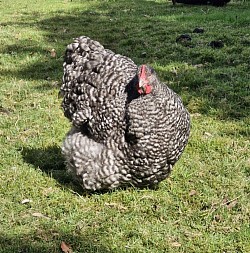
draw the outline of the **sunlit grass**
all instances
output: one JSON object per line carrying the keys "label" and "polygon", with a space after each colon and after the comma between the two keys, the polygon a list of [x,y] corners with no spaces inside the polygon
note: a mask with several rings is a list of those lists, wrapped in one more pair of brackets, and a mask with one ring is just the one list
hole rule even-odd
{"label": "sunlit grass", "polygon": [[[250,150],[250,71],[250,37],[249,33],[250,7],[248,2],[232,0],[226,7],[176,5],[172,7],[171,1],[100,1],[60,0],[24,1],[0,1],[1,14],[0,19],[0,161],[0,252],[6,253],[19,252],[60,252],[60,243],[64,241],[72,246],[73,252],[105,253],[110,252],[148,252],[152,253],[167,252],[250,252],[250,208],[249,204]],[[65,171],[60,149],[62,141],[70,125],[63,115],[57,95],[61,83],[63,54],[67,44],[79,35],[86,35],[99,41],[112,51],[129,56],[138,64],[148,63],[155,68],[161,80],[165,82],[180,95],[191,114],[192,126],[190,141],[183,155],[168,179],[161,183],[158,190],[119,189],[107,193],[85,194]],[[182,34],[189,34],[193,40],[189,43],[176,43],[176,38]],[[214,40],[223,40],[223,48],[213,48],[208,44]],[[195,27],[204,27],[204,34],[192,33]]]}

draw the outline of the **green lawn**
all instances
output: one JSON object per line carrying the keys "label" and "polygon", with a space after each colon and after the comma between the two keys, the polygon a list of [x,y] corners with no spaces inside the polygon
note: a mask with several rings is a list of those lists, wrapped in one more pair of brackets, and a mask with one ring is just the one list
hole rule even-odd
{"label": "green lawn", "polygon": [[[172,5],[171,1],[161,0],[91,0],[10,0],[0,2],[0,209],[0,253],[38,253],[61,252],[60,245],[63,240],[71,246],[74,253],[162,253],[200,253],[250,253],[250,91],[250,1],[233,0],[224,8],[205,6]],[[191,114],[192,122],[191,136],[187,148],[168,179],[162,182],[157,190],[120,189],[102,194],[88,194],[72,182],[71,178],[65,171],[63,159],[60,152],[61,143],[70,125],[63,115],[57,95],[61,83],[63,54],[67,44],[80,35],[86,35],[101,42],[107,48],[130,57],[138,64],[147,63],[153,66],[161,79],[180,95]],[[176,38],[182,34],[190,34],[191,42],[176,43]],[[209,45],[214,40],[223,42],[223,48],[214,48]],[[192,33],[196,27],[202,27],[205,33]]]}

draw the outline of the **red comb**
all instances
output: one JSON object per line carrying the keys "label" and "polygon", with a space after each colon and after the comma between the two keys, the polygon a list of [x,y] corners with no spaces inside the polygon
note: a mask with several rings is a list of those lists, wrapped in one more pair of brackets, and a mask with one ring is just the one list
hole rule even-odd
{"label": "red comb", "polygon": [[140,78],[145,79],[146,79],[146,66],[144,65],[142,65],[141,69]]}

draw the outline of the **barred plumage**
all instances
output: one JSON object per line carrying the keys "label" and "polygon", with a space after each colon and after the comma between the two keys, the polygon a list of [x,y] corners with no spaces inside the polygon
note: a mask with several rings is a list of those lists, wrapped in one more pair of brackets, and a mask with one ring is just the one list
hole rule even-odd
{"label": "barred plumage", "polygon": [[114,53],[106,49],[98,42],[94,41],[87,37],[82,36],[67,47],[64,65],[64,75],[61,90],[64,96],[62,106],[65,114],[72,122],[73,126],[66,136],[62,149],[68,169],[74,173],[81,182],[84,188],[89,190],[110,189],[131,184],[140,187],[155,185],[167,177],[172,167],[180,157],[187,143],[190,129],[190,120],[189,115],[178,95],[164,84],[160,83],[153,69],[145,65],[137,67],[131,59]]}

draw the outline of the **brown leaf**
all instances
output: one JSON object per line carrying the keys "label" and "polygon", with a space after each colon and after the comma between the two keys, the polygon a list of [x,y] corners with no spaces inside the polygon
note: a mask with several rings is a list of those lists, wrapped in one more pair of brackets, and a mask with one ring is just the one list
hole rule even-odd
{"label": "brown leaf", "polygon": [[197,191],[193,189],[193,191],[192,189],[189,193],[189,196],[193,196],[197,194]]}
{"label": "brown leaf", "polygon": [[214,219],[216,222],[220,222],[222,219],[223,218],[219,215],[215,215],[214,218]]}
{"label": "brown leaf", "polygon": [[48,219],[50,218],[46,216],[41,213],[37,212],[33,213],[32,214],[33,217],[44,218]]}
{"label": "brown leaf", "polygon": [[221,203],[222,205],[226,205],[229,201],[227,197],[224,197]]}
{"label": "brown leaf", "polygon": [[227,204],[227,208],[230,209],[231,209],[237,205],[238,201],[237,200],[233,200],[233,201]]}
{"label": "brown leaf", "polygon": [[60,246],[63,253],[73,253],[73,252],[70,246],[68,245],[63,241],[62,241]]}
{"label": "brown leaf", "polygon": [[177,242],[173,242],[172,241],[171,246],[176,247],[181,247],[181,243]]}
{"label": "brown leaf", "polygon": [[56,50],[55,49],[51,49],[50,53],[51,57],[55,58],[56,56]]}

